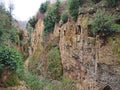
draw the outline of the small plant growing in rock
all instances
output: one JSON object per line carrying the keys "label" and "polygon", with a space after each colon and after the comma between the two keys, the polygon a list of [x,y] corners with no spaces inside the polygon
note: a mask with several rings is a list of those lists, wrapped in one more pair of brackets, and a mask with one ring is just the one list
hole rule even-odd
{"label": "small plant growing in rock", "polygon": [[65,12],[63,12],[61,16],[61,21],[62,19],[63,23],[66,23],[68,19],[67,13]]}

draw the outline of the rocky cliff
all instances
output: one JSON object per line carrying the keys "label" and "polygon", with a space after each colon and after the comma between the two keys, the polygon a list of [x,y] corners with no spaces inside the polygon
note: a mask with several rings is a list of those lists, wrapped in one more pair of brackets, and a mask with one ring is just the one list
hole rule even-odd
{"label": "rocky cliff", "polygon": [[43,25],[43,21],[40,19],[39,19],[35,27],[36,27],[32,33],[31,36],[31,45],[32,53],[34,53],[37,48],[38,44],[41,44],[43,40],[42,35],[44,26]]}
{"label": "rocky cliff", "polygon": [[[60,56],[62,65],[63,75],[64,77],[68,77],[74,80],[75,86],[76,86],[78,90],[119,90],[120,88],[120,58],[117,57],[114,52],[112,45],[115,45],[116,42],[120,42],[119,39],[120,38],[118,34],[116,41],[115,39],[113,42],[111,37],[110,40],[106,45],[102,46],[102,42],[99,38],[98,36],[94,37],[91,37],[89,34],[89,28],[91,24],[92,20],[93,13],[90,11],[85,13],[80,13],[78,18],[76,22],[71,19],[67,20],[69,21],[61,26],[60,27],[57,23],[55,26],[54,31],[49,37],[49,42],[52,42],[56,39],[54,38],[59,38],[57,43],[59,43]],[[37,50],[38,46],[38,44],[41,45],[40,43],[42,42],[43,38],[42,39],[43,27],[44,27],[43,24],[42,20],[39,20],[36,26],[36,28],[32,34],[32,40],[31,47],[33,48],[33,52]],[[39,68],[43,68],[42,72],[41,73],[46,76],[48,73],[44,74],[44,69],[46,72],[46,69],[45,68],[48,62],[46,57],[43,57],[43,53],[47,55],[47,49],[42,49],[46,51],[46,53],[44,53],[43,51],[41,60],[42,59],[39,64],[42,63],[42,65],[38,65]]]}
{"label": "rocky cliff", "polygon": [[[91,20],[90,15],[84,14],[86,15],[79,15],[77,22],[72,22],[74,21],[70,20],[60,28],[60,40],[59,45],[61,54],[61,58],[63,67],[64,76],[69,77],[75,80],[79,80],[79,83],[76,84],[79,90],[110,90],[114,89],[115,90],[119,90],[120,76],[119,70],[120,66],[119,62],[119,58],[116,58],[113,54],[113,52],[110,45],[106,45],[102,47],[100,47],[101,45],[101,40],[100,42],[99,38],[91,37],[88,35],[89,26],[91,22]],[[104,87],[107,87],[112,89],[104,89]]]}

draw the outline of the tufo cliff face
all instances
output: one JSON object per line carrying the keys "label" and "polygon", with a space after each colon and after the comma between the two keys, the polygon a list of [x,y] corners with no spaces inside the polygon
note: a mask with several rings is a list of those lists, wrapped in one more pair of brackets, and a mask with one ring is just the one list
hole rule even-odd
{"label": "tufo cliff face", "polygon": [[[101,46],[101,41],[97,36],[95,37],[90,37],[88,31],[89,31],[89,27],[91,23],[92,19],[92,15],[87,13],[81,13],[78,18],[76,22],[72,21],[74,20],[69,19],[68,22],[60,26],[56,24],[52,36],[51,34],[49,40],[54,40],[54,38],[58,38],[59,36],[59,46],[61,59],[63,70],[63,75],[64,77],[68,77],[75,81],[76,84],[75,84],[78,89],[79,90],[119,90],[120,88],[120,59],[115,56],[110,43],[105,44],[107,45]],[[41,20],[39,20],[36,26],[36,28],[32,34],[32,40],[31,47],[33,48],[33,52],[37,50],[38,46],[36,46],[42,42],[42,34],[44,26],[43,25],[43,21]],[[45,63],[45,62],[43,59],[42,61]]]}
{"label": "tufo cliff face", "polygon": [[[63,72],[65,77],[69,77],[72,79],[77,81],[76,86],[78,89],[79,90],[119,90],[120,88],[119,83],[120,85],[120,74],[119,69],[120,67],[118,58],[117,58],[114,56],[111,48],[110,45],[106,45],[101,47],[101,41],[97,38],[99,37],[94,38],[89,36],[88,34],[89,26],[91,22],[91,16],[87,14],[82,14],[80,15],[79,16],[77,22],[71,21],[73,20],[68,20],[68,22],[61,27],[56,31],[59,31],[60,39],[59,44],[61,56],[62,66],[63,64]],[[109,89],[104,89],[107,88]]]}

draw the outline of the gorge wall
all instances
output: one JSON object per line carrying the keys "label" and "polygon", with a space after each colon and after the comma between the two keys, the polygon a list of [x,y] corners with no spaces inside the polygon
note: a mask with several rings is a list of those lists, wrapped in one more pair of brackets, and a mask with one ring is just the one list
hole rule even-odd
{"label": "gorge wall", "polygon": [[[79,15],[77,22],[70,20],[64,25],[60,28],[60,40],[59,45],[61,54],[61,58],[63,67],[64,76],[69,77],[73,79],[78,81],[79,83],[76,84],[79,90],[119,90],[120,78],[120,74],[119,69],[120,67],[118,58],[114,58],[116,57],[114,56],[110,46],[108,45],[101,47],[101,42],[98,37],[94,38],[89,36],[88,34],[89,26],[91,22],[91,20],[90,15],[86,15]],[[104,89],[105,86],[112,89]]]}
{"label": "gorge wall", "polygon": [[[92,19],[93,14],[85,13],[81,13],[78,18],[76,22],[71,19],[67,20],[69,21],[61,26],[60,27],[57,23],[55,26],[53,34],[50,35],[49,40],[54,40],[55,38],[59,38],[59,45],[61,60],[63,68],[63,75],[64,77],[68,77],[75,81],[75,84],[78,89],[79,90],[119,90],[120,88],[120,60],[112,53],[114,53],[111,47],[111,46],[110,42],[103,46],[101,46],[102,42],[97,36],[95,37],[93,37],[89,36],[89,26],[91,25]],[[43,39],[42,37],[43,29],[43,25],[42,20],[39,20],[34,31],[32,35],[31,46],[35,52],[37,49],[37,45],[41,45]],[[44,63],[45,63],[44,59],[40,61],[44,61]],[[42,68],[45,66],[41,67]]]}

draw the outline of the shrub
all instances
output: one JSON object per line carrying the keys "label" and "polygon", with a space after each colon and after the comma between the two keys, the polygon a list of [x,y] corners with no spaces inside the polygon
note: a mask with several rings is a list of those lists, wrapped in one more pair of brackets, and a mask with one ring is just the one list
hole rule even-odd
{"label": "shrub", "polygon": [[42,80],[39,79],[39,77],[32,73],[28,71],[23,68],[21,68],[17,70],[17,73],[21,79],[25,81],[25,82],[30,88],[30,90],[43,90],[43,86],[47,84],[46,83],[44,79]]}
{"label": "shrub", "polygon": [[0,5],[0,46],[4,43],[11,41],[9,39],[10,34],[8,33],[12,30],[8,30],[11,28],[11,24],[10,17],[11,19],[10,14],[9,12],[5,10],[4,6]]}
{"label": "shrub", "polygon": [[30,18],[30,20],[28,22],[32,28],[35,28],[36,22],[37,24],[38,19],[34,17]]}
{"label": "shrub", "polygon": [[44,32],[47,33],[53,32],[54,27],[55,23],[53,16],[54,14],[52,9],[49,9],[49,10],[46,17],[44,19]]}
{"label": "shrub", "polygon": [[6,47],[8,46],[2,46],[4,47],[0,48],[0,69],[3,70],[6,68],[10,70],[15,72],[21,65],[22,67],[23,62],[22,64],[22,60],[21,57],[18,52],[11,48]]}
{"label": "shrub", "polygon": [[72,19],[76,20],[78,15],[80,5],[84,4],[83,3],[83,0],[68,0],[68,8],[70,15],[74,18]]}
{"label": "shrub", "polygon": [[53,16],[55,20],[55,23],[58,23],[60,20],[60,10],[59,12],[60,6],[60,2],[61,1],[57,0],[54,6],[53,7],[54,16]]}
{"label": "shrub", "polygon": [[45,18],[44,19],[44,24],[45,28],[44,26],[44,31],[45,35],[47,33],[53,32],[54,27],[55,23],[58,23],[60,19],[60,15],[59,10],[60,2],[57,0],[57,1],[53,7],[49,8],[49,9]]}
{"label": "shrub", "polygon": [[106,5],[109,7],[113,7],[117,6],[119,0],[104,0],[106,1]]}
{"label": "shrub", "polygon": [[39,9],[40,12],[44,14],[47,10],[49,2],[49,1],[44,2],[46,3],[42,3]]}
{"label": "shrub", "polygon": [[104,14],[106,13],[105,10],[100,10],[98,11],[97,12],[94,17],[91,29],[91,32],[95,35],[99,35],[100,37],[104,37],[105,38],[109,36],[114,32],[116,31],[112,28],[113,23],[114,25],[114,21],[116,18],[116,16],[111,14],[107,15]]}
{"label": "shrub", "polygon": [[65,12],[63,12],[61,16],[61,21],[62,19],[63,23],[66,23],[68,19],[67,13]]}
{"label": "shrub", "polygon": [[62,75],[62,66],[60,60],[60,51],[58,49],[54,49],[50,55],[47,57],[49,57],[48,60],[49,64],[48,62],[48,72],[49,72],[52,79],[60,79],[60,78]]}
{"label": "shrub", "polygon": [[13,27],[11,30],[10,34],[10,38],[8,39],[10,39],[12,43],[19,43],[19,33],[17,29]]}

